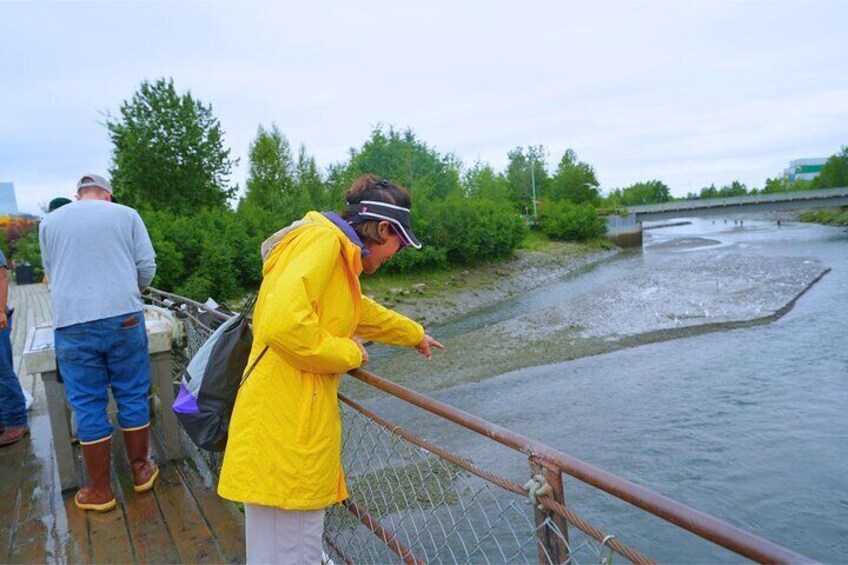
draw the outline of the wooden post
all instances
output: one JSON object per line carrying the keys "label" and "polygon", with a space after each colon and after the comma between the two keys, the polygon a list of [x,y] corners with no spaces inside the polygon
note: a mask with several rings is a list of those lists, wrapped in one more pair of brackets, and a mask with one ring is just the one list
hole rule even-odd
{"label": "wooden post", "polygon": [[165,457],[169,460],[179,459],[183,457],[180,441],[180,432],[177,419],[172,409],[175,399],[173,385],[171,354],[170,350],[162,352],[151,353],[150,357],[151,365],[151,381],[158,390],[159,406],[159,413],[157,417],[158,428],[164,444]]}
{"label": "wooden post", "polygon": [[79,488],[81,484],[72,444],[65,404],[65,398],[64,387],[57,380],[57,371],[42,372],[40,375],[45,387],[48,411],[53,437],[53,442],[57,463],[62,491]]}
{"label": "wooden post", "polygon": [[[540,565],[552,563],[557,565],[568,562],[570,558],[568,539],[568,530],[567,521],[562,517],[544,507],[540,510],[536,507],[533,508],[539,546],[538,551]],[[549,468],[531,458],[530,463],[531,476],[542,475],[550,485],[552,489],[551,497],[561,504],[565,505],[562,475],[559,470]],[[555,528],[544,524],[549,520]]]}

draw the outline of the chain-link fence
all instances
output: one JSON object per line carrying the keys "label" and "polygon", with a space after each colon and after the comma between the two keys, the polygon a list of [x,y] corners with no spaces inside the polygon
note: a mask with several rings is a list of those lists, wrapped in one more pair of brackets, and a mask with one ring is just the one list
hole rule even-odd
{"label": "chain-link fence", "polygon": [[593,527],[555,501],[554,490],[561,487],[541,479],[536,487],[541,491],[537,503],[545,501],[553,508],[533,506],[525,487],[480,468],[467,460],[419,438],[383,419],[342,395],[343,461],[351,498],[345,505],[330,509],[325,526],[327,544],[340,560],[366,563],[409,562],[444,563],[497,563],[544,562],[598,563],[609,561],[616,549],[635,562],[651,562],[647,558]]}
{"label": "chain-link fence", "polygon": [[[635,563],[652,563],[649,558],[584,520],[563,502],[562,478],[564,472],[742,555],[765,562],[803,562],[806,558],[604,472],[538,443],[467,414],[467,422],[449,412],[451,408],[363,371],[351,372],[357,379],[432,413],[433,417],[451,421],[497,441],[525,455],[528,461],[528,474],[516,482],[479,467],[470,461],[419,438],[341,394],[339,408],[343,423],[342,458],[351,498],[328,509],[325,525],[326,550],[335,561],[349,563],[610,563],[618,556]],[[207,311],[200,303],[154,290],[146,296],[149,302],[172,309],[184,326],[181,340],[174,344],[173,359],[176,386],[187,363],[227,314]],[[221,454],[198,450],[214,475],[220,470]]]}

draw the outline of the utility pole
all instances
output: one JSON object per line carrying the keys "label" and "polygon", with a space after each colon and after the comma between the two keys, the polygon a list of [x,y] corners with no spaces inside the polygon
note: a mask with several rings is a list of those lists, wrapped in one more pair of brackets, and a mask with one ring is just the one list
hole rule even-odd
{"label": "utility pole", "polygon": [[531,170],[531,195],[533,207],[533,213],[534,223],[537,219],[537,205],[536,201],[535,180],[535,162],[532,153],[530,154]]}

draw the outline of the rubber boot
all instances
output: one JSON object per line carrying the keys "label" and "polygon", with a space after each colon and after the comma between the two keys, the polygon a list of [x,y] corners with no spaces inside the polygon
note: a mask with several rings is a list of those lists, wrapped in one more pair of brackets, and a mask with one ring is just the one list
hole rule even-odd
{"label": "rubber boot", "polygon": [[139,429],[127,430],[123,430],[125,444],[127,454],[133,474],[134,490],[138,493],[143,493],[152,489],[159,474],[158,466],[148,458],[149,440],[149,425]]}
{"label": "rubber boot", "polygon": [[109,512],[118,506],[111,487],[110,477],[111,461],[110,437],[95,443],[81,444],[82,452],[89,478],[90,485],[79,490],[75,496],[75,504],[79,509],[101,512]]}

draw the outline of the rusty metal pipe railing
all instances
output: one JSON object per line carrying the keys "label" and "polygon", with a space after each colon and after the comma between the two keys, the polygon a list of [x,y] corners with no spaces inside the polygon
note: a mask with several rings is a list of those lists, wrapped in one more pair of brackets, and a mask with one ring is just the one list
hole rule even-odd
{"label": "rusty metal pipe railing", "polygon": [[680,503],[550,447],[505,428],[387,380],[362,369],[354,369],[347,374],[376,388],[491,439],[528,456],[535,456],[554,464],[564,472],[582,481],[693,533],[752,560],[764,563],[815,563],[810,559],[772,542],[749,533],[718,519]]}
{"label": "rusty metal pipe railing", "polygon": [[395,553],[399,556],[409,565],[425,565],[425,561],[413,554],[411,550],[398,540],[394,533],[382,526],[378,520],[370,515],[367,511],[360,507],[349,497],[341,503],[343,505],[380,539]]}
{"label": "rusty metal pipe railing", "polygon": [[[389,422],[342,394],[338,398],[344,403],[393,434],[401,437],[415,445],[455,465],[508,492],[523,496],[528,494],[521,486],[480,467],[444,449],[430,443]],[[542,504],[556,510],[558,514],[566,519],[587,535],[599,542],[610,539],[609,544],[612,549],[636,564],[650,564],[655,563],[651,559],[610,536],[593,526],[587,521],[549,496],[538,499]],[[563,527],[559,530],[565,531]]]}

